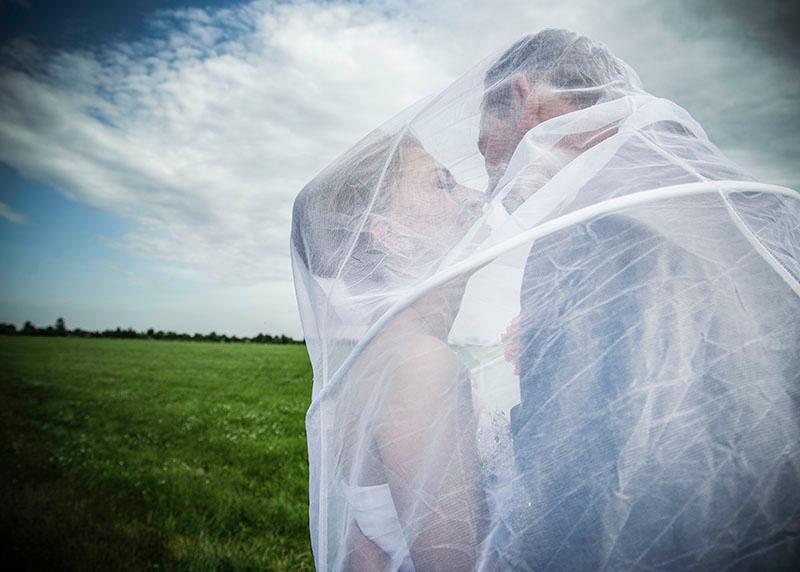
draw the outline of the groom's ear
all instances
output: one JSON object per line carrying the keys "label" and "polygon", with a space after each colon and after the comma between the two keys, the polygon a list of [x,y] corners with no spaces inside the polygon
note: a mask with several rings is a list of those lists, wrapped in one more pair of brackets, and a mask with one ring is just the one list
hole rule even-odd
{"label": "groom's ear", "polygon": [[512,90],[517,107],[518,128],[522,135],[540,122],[541,104],[536,92],[523,74],[518,74],[511,80]]}
{"label": "groom's ear", "polygon": [[518,72],[511,80],[512,90],[516,99],[522,101],[526,100],[531,91],[530,85],[526,77],[522,74]]}

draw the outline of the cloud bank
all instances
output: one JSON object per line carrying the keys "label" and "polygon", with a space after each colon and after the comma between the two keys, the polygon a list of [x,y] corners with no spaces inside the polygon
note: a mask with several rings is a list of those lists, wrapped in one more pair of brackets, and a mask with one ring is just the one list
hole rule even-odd
{"label": "cloud bank", "polygon": [[[796,46],[772,35],[741,35],[736,18],[711,14],[699,22],[687,2],[668,4],[635,1],[558,3],[531,0],[490,3],[439,2],[289,3],[254,2],[223,9],[165,11],[153,15],[147,35],[135,42],[104,45],[89,51],[45,52],[26,42],[5,45],[0,80],[0,159],[34,180],[48,183],[71,197],[134,222],[134,231],[124,237],[124,246],[138,257],[190,267],[234,286],[279,281],[289,288],[288,235],[292,199],[305,182],[358,138],[416,100],[443,87],[474,62],[528,32],[548,26],[569,27],[603,41],[637,69],[651,92],[674,99],[694,113],[725,152],[770,182],[797,184],[800,77],[795,59],[781,56]],[[5,209],[0,214],[11,221],[18,214]]]}
{"label": "cloud bank", "polygon": [[306,180],[355,139],[432,87],[429,80],[444,75],[436,62],[419,53],[413,31],[367,7],[255,4],[212,12],[196,10],[163,13],[151,24],[157,35],[137,43],[108,46],[93,52],[42,54],[30,45],[13,45],[9,51],[16,68],[4,70],[0,90],[0,158],[32,178],[52,184],[75,199],[136,221],[138,230],[126,237],[127,247],[142,257],[190,264],[234,283],[286,277],[286,251],[291,200]]}

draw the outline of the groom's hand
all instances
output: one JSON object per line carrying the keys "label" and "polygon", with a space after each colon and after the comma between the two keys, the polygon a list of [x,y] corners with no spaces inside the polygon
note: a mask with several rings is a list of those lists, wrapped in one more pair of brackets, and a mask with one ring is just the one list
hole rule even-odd
{"label": "groom's hand", "polygon": [[519,363],[520,353],[520,343],[519,338],[521,314],[518,314],[509,324],[504,332],[501,336],[501,341],[504,351],[504,359],[514,366],[514,374],[520,376],[520,367]]}

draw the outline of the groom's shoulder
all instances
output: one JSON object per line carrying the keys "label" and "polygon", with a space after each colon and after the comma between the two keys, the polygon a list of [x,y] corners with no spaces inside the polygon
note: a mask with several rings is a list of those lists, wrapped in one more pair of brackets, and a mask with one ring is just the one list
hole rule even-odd
{"label": "groom's shoulder", "polygon": [[620,213],[610,213],[595,217],[577,225],[570,229],[576,240],[589,242],[600,248],[615,248],[621,245],[629,246],[647,240],[663,238],[661,234],[645,223],[631,216]]}
{"label": "groom's shoulder", "polygon": [[625,214],[613,213],[596,217],[559,230],[535,241],[532,246],[529,257],[528,265],[578,269],[584,264],[593,265],[620,263],[653,248],[655,244],[666,240],[665,236],[643,222]]}

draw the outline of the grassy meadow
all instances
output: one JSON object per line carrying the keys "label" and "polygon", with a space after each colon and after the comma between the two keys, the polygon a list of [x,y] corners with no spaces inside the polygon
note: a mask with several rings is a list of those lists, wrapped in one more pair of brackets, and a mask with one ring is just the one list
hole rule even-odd
{"label": "grassy meadow", "polygon": [[307,523],[307,462],[303,418],[310,399],[311,369],[304,346],[0,336],[0,497],[4,546],[0,558],[5,570],[313,570]]}

